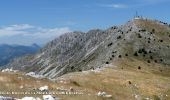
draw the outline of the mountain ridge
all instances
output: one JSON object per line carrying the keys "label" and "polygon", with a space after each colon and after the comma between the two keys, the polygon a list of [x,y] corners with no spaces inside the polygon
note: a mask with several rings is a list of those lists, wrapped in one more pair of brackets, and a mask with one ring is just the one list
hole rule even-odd
{"label": "mountain ridge", "polygon": [[[6,67],[13,67],[14,69],[18,69],[26,72],[33,71],[38,74],[43,75],[50,78],[54,78],[70,72],[82,71],[87,70],[99,68],[104,64],[109,64],[114,59],[120,59],[124,57],[133,57],[137,59],[144,59],[148,63],[161,63],[170,66],[170,44],[169,46],[170,38],[170,26],[166,23],[159,21],[147,19],[139,18],[141,19],[133,19],[125,24],[120,26],[114,26],[105,30],[91,30],[85,33],[83,32],[75,32],[67,33],[55,39],[50,42],[35,55],[22,57],[7,65]],[[160,33],[160,30],[163,30],[162,33]]]}

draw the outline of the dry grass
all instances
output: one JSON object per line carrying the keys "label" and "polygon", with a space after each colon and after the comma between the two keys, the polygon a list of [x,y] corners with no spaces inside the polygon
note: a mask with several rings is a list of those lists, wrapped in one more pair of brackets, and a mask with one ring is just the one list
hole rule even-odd
{"label": "dry grass", "polygon": [[140,20],[135,20],[135,24],[139,27],[148,31],[149,32],[153,32],[151,33],[155,34],[158,39],[164,40],[164,44],[167,44],[168,45],[170,41],[169,39],[170,31],[170,27],[166,25],[161,24],[158,22],[152,21],[152,20],[138,19]]}
{"label": "dry grass", "polygon": [[139,20],[135,20],[136,25],[142,28],[148,30],[146,31],[152,32],[154,28],[155,33],[169,33],[169,27],[165,25],[161,25],[160,23],[150,20],[140,19]]}
{"label": "dry grass", "polygon": [[[73,73],[62,76],[66,78],[70,77],[69,80],[74,81],[75,81],[80,84],[81,87],[87,89],[89,93],[93,94],[93,95],[97,93],[99,91],[105,91],[108,93],[113,95],[113,99],[120,100],[131,100],[135,99],[134,96],[135,94],[140,96],[143,99],[148,97],[151,98],[155,98],[155,96],[166,99],[170,99],[170,97],[166,97],[165,95],[170,95],[169,88],[170,90],[170,78],[169,80],[170,73],[170,69],[166,68],[162,65],[158,64],[148,64],[138,60],[134,59],[122,59],[124,60],[114,61],[115,66],[118,66],[116,67],[110,68],[106,68],[100,72],[92,72],[81,74],[83,73]],[[161,72],[159,71],[161,67],[165,71]],[[138,68],[139,64],[140,65],[142,69],[140,71]],[[133,84],[129,84],[129,80],[131,83]],[[123,70],[120,68],[124,67]]]}
{"label": "dry grass", "polygon": [[[111,100],[135,100],[135,95],[139,95],[140,99],[144,99],[148,97],[154,99],[162,98],[166,100],[170,100],[170,69],[165,67],[164,65],[156,64],[152,64],[154,63],[149,64],[145,63],[145,62],[134,59],[130,59],[122,58],[122,60],[117,60],[113,61],[114,65],[112,66],[113,67],[105,68],[100,71],[95,72],[95,71],[78,72],[67,74],[57,79],[63,81],[51,82],[46,79],[40,80],[32,78],[27,76],[23,76],[22,73],[14,74],[4,73],[0,73],[0,91],[11,91],[9,90],[18,91],[22,91],[24,90],[29,91],[33,91],[32,88],[37,88],[41,86],[47,85],[50,87],[50,91],[59,91],[55,88],[62,87],[68,89],[72,86],[73,90],[77,91],[79,90],[83,92],[83,95],[56,95],[56,96],[61,98],[64,100],[104,100],[107,98],[102,98],[95,95],[100,91],[104,91],[109,94],[113,95],[113,98],[109,99]],[[22,98],[25,95],[12,95],[10,96]],[[19,89],[20,85],[24,85],[24,89]],[[17,79],[17,77],[23,77],[22,81]],[[141,69],[139,71],[138,66],[141,66]],[[160,68],[162,68],[163,72],[160,72]],[[38,95],[30,95],[33,96],[40,96]],[[128,83],[130,82],[131,84]]]}

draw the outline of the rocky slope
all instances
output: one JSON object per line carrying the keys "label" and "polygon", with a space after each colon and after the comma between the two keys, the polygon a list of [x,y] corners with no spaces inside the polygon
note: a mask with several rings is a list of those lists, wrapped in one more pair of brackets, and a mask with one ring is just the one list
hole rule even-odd
{"label": "rocky slope", "polygon": [[150,20],[141,18],[137,19],[134,19],[121,26],[114,26],[110,28],[105,30],[101,30],[97,29],[96,30],[92,30],[86,33],[81,32],[77,32],[67,33],[53,40],[46,45],[41,51],[34,55],[22,57],[7,65],[6,67],[13,67],[13,68],[28,72],[32,71],[50,78],[54,78],[70,72],[80,71],[99,68],[104,64],[108,64],[112,62],[112,60],[116,59],[120,59],[125,57],[138,59],[139,60],[143,60],[147,63],[160,63],[169,66],[170,64],[170,26],[166,23],[154,20]]}

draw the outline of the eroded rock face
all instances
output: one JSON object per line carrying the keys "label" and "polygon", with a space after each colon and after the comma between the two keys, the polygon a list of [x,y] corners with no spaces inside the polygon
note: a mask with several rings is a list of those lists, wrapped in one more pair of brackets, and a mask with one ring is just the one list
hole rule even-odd
{"label": "eroded rock face", "polygon": [[[28,56],[17,59],[6,67],[14,67],[12,68],[30,72],[28,71],[33,71],[41,75],[52,78],[63,75],[63,74],[71,72],[80,71],[98,68],[103,64],[109,64],[114,59],[120,59],[124,57],[134,57],[138,59],[143,59],[147,61],[145,62],[152,63],[161,63],[165,64],[170,65],[170,36],[169,38],[170,32],[170,27],[161,23],[157,21],[150,20],[144,19],[135,19],[130,21],[124,25],[118,27],[114,26],[106,30],[102,30],[96,29],[97,30],[92,30],[86,33],[81,32],[77,32],[67,33],[55,39],[50,42],[38,53],[36,55]],[[161,28],[162,31],[158,31],[157,28]],[[151,24],[148,26],[146,25]]]}

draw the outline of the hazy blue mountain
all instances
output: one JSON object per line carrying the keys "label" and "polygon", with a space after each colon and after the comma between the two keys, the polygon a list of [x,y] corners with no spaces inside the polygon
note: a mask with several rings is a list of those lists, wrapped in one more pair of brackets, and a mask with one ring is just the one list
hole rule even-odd
{"label": "hazy blue mountain", "polygon": [[3,65],[7,64],[15,58],[18,57],[29,54],[33,54],[38,51],[40,47],[36,44],[34,44],[30,46],[16,45],[1,44],[0,47],[0,66],[4,66]]}

